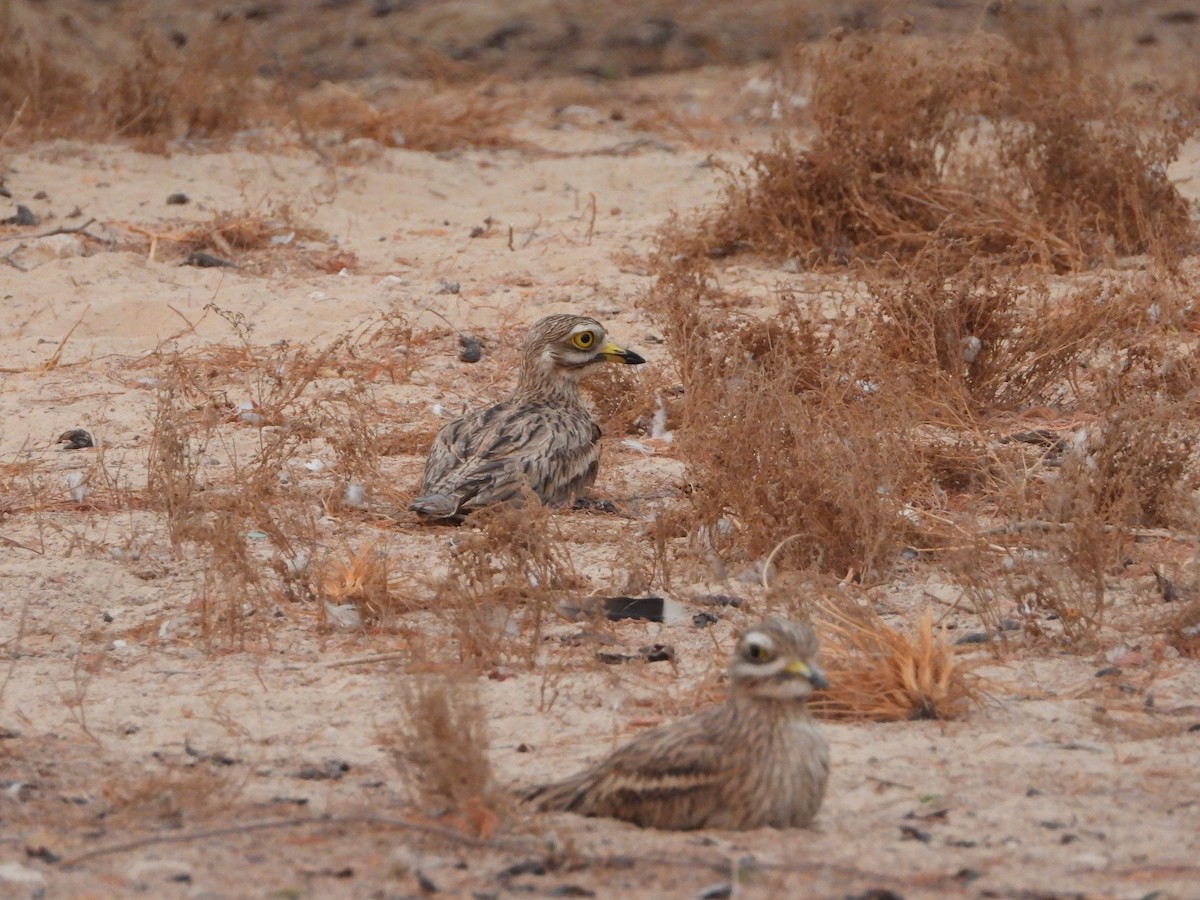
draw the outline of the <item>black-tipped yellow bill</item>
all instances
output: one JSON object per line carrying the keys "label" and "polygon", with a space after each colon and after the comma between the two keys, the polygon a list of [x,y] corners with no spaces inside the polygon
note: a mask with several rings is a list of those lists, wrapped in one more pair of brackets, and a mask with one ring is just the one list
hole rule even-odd
{"label": "black-tipped yellow bill", "polygon": [[790,662],[784,669],[789,674],[807,679],[814,687],[821,689],[828,688],[828,683],[822,671],[814,665],[810,665],[798,660]]}
{"label": "black-tipped yellow bill", "polygon": [[610,361],[619,362],[630,365],[641,364],[645,362],[644,358],[632,351],[621,347],[613,343],[608,343],[600,351],[601,355]]}

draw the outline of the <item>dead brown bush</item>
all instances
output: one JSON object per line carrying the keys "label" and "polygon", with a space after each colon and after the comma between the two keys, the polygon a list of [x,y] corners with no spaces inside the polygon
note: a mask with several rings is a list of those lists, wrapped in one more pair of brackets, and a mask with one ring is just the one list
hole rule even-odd
{"label": "dead brown bush", "polygon": [[96,129],[108,124],[113,130],[111,136],[135,138],[143,149],[163,150],[172,140],[229,137],[267,113],[266,88],[257,81],[256,65],[246,44],[246,32],[233,21],[215,26],[191,39],[185,47],[165,46],[158,40],[142,36],[132,61],[121,67],[103,82],[98,96]]}
{"label": "dead brown bush", "polygon": [[666,389],[666,376],[661,371],[648,373],[630,371],[631,367],[607,366],[583,382],[581,386],[605,435],[617,437],[629,434],[648,433],[662,392]]}
{"label": "dead brown bush", "polygon": [[168,764],[157,771],[142,771],[102,782],[103,798],[110,808],[105,819],[118,827],[144,827],[148,824],[167,829],[177,829],[203,822],[228,813],[241,792],[242,785],[231,777],[228,769],[200,762],[193,765]]}
{"label": "dead brown bush", "polygon": [[60,64],[50,49],[31,39],[24,28],[15,21],[11,5],[6,3],[0,11],[0,71],[7,73],[0,81],[0,138],[10,140],[23,132],[40,135],[45,123],[70,121],[79,115],[80,97],[87,95],[86,82],[82,75]]}
{"label": "dead brown bush", "polygon": [[19,27],[0,27],[0,64],[9,75],[0,88],[0,120],[10,127],[12,137],[40,140],[56,137],[133,140],[141,149],[162,152],[174,141],[228,137],[269,116],[268,89],[257,77],[257,63],[240,19],[232,18],[194,35],[184,46],[177,46],[149,33],[134,34],[126,47],[119,40],[105,58],[61,60],[62,47],[57,49]]}
{"label": "dead brown bush", "polygon": [[723,255],[743,249],[820,264],[910,257],[933,245],[961,263],[978,254],[1072,270],[1123,255],[1154,252],[1177,260],[1195,241],[1187,205],[1165,172],[1197,125],[1195,115],[1163,93],[1131,98],[1117,87],[1109,72],[1078,72],[1062,48],[1065,31],[1046,28],[1008,37],[979,35],[942,43],[894,34],[859,34],[824,43],[812,56],[811,118],[818,132],[807,150],[781,136],[770,149],[755,152],[742,170],[731,169],[723,203],[673,248],[687,255]]}
{"label": "dead brown bush", "polygon": [[853,335],[864,320],[849,314],[842,317],[847,332],[824,336],[816,313],[786,294],[778,298],[778,312],[764,320],[724,307],[703,276],[675,269],[663,273],[647,302],[662,325],[685,388],[675,446],[688,465],[689,499],[699,534],[723,555],[736,549],[755,557],[767,554],[785,534],[792,537],[778,560],[789,567],[880,573],[889,567],[894,554],[908,543],[914,527],[905,506],[926,496],[930,487],[913,434],[919,423],[901,376],[883,377]]}
{"label": "dead brown bush", "polygon": [[[1137,527],[1194,530],[1197,524],[1193,492],[1200,488],[1200,474],[1196,468],[1195,449],[1198,436],[1195,425],[1188,421],[1192,404],[1162,403],[1151,405],[1142,400],[1113,408],[1090,428],[1078,452],[1066,461],[1061,471],[1060,494],[1075,489],[1085,493],[1098,518],[1105,523]],[[1057,501],[1052,491],[1047,506]]]}
{"label": "dead brown bush", "polygon": [[[1153,355],[1154,332],[1162,333],[1149,315],[1142,285],[1102,279],[1061,292],[1035,273],[999,272],[985,261],[967,264],[950,263],[936,251],[926,251],[904,267],[898,280],[875,275],[866,281],[867,309],[875,322],[872,338],[888,368],[904,373],[914,390],[914,399],[926,405],[925,415],[937,420],[1041,403],[1063,406],[1095,405],[1130,373],[1120,370],[1120,354]],[[1116,377],[1106,382],[1102,376],[1112,370]]]}
{"label": "dead brown bush", "polygon": [[[676,445],[688,468],[691,529],[722,556],[759,556],[790,535],[780,561],[790,567],[882,574],[905,546],[928,551],[972,542],[978,517],[1075,524],[1068,546],[1048,548],[1072,574],[1048,595],[1065,597],[1052,603],[1086,623],[1072,638],[1092,633],[1104,610],[1090,587],[1130,540],[1130,528],[1192,528],[1195,516],[1188,496],[1196,483],[1194,399],[1197,395],[1196,341],[1187,326],[1188,277],[1163,271],[1109,274],[1066,286],[1037,272],[1000,270],[986,259],[965,265],[927,248],[906,264],[861,271],[859,281],[836,294],[803,299],[783,291],[756,315],[743,309],[762,302],[717,289],[707,260],[661,254],[653,262],[658,279],[643,303],[660,326],[684,386]],[[1093,423],[1091,447],[1065,458],[1060,451],[1081,423]],[[1010,433],[1040,434],[1029,445]]]}

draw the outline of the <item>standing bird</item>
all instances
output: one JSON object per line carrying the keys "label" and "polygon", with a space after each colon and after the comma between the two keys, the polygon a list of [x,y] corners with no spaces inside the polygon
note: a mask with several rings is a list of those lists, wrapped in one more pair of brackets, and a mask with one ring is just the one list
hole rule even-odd
{"label": "standing bird", "polygon": [[774,617],[742,633],[729,667],[730,691],[725,703],[645,732],[591,768],[561,782],[537,787],[524,794],[538,809],[622,819],[644,827],[678,830],[705,828],[737,829],[805,827],[813,820],[824,798],[829,768],[829,747],[806,710],[806,699],[814,689],[828,686],[815,661],[819,643],[809,626]]}
{"label": "standing bird", "polygon": [[495,405],[466,414],[446,424],[437,435],[426,462],[420,494],[409,506],[427,521],[461,521],[468,513],[490,505],[520,499],[526,486],[545,504],[557,505],[581,494],[594,483],[598,466],[600,430],[580,395],[579,380],[607,361],[641,365],[645,360],[639,355],[607,341],[604,328],[594,319],[568,314],[546,316],[531,327],[524,340],[517,387],[511,396]]}

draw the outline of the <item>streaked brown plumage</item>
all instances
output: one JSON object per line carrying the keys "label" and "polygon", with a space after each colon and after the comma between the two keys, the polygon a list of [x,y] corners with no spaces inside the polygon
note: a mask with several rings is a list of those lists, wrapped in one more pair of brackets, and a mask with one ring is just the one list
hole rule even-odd
{"label": "streaked brown plumage", "polygon": [[524,797],[540,809],[623,819],[644,827],[680,830],[703,828],[745,829],[803,827],[809,825],[823,801],[829,769],[828,747],[804,705],[814,686],[826,686],[815,659],[819,645],[810,627],[775,617],[743,632],[729,667],[730,689],[726,702],[643,733],[603,761],[569,779],[529,790]]}
{"label": "streaked brown plumage", "polygon": [[561,314],[548,316],[534,324],[524,339],[517,387],[511,396],[495,405],[468,413],[446,424],[437,435],[426,462],[420,494],[409,506],[427,521],[459,521],[469,513],[486,506],[520,499],[526,487],[545,504],[560,504],[582,494],[595,481],[598,465],[600,431],[579,392],[579,380],[607,361],[641,364],[644,358],[607,341],[605,330],[596,320],[581,316]]}

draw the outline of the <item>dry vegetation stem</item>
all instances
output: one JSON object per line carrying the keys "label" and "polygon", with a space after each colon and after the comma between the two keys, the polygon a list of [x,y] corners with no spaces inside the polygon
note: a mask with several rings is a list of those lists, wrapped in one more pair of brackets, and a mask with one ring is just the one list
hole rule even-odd
{"label": "dry vegetation stem", "polygon": [[[150,835],[93,849],[61,860],[57,865],[63,869],[74,869],[94,859],[122,854],[152,846],[188,844],[234,835],[295,828],[363,825],[395,829],[429,836],[476,849],[536,855],[553,854],[553,843],[548,844],[545,838],[480,838],[432,823],[386,816],[364,815],[283,818],[180,833]],[[607,855],[582,853],[570,850],[568,859],[573,867],[627,867],[637,864],[708,870],[721,875],[736,875],[742,858],[723,857],[715,859],[688,855],[624,854]],[[817,872],[838,875],[846,878],[894,882],[896,877],[845,865],[815,861],[794,861],[786,863],[756,862],[753,867],[758,870],[785,873]],[[948,874],[933,882],[921,878],[922,888],[946,891],[948,896],[954,895],[959,882],[956,875]],[[1200,867],[1181,867],[1183,871],[1200,871]]]}

